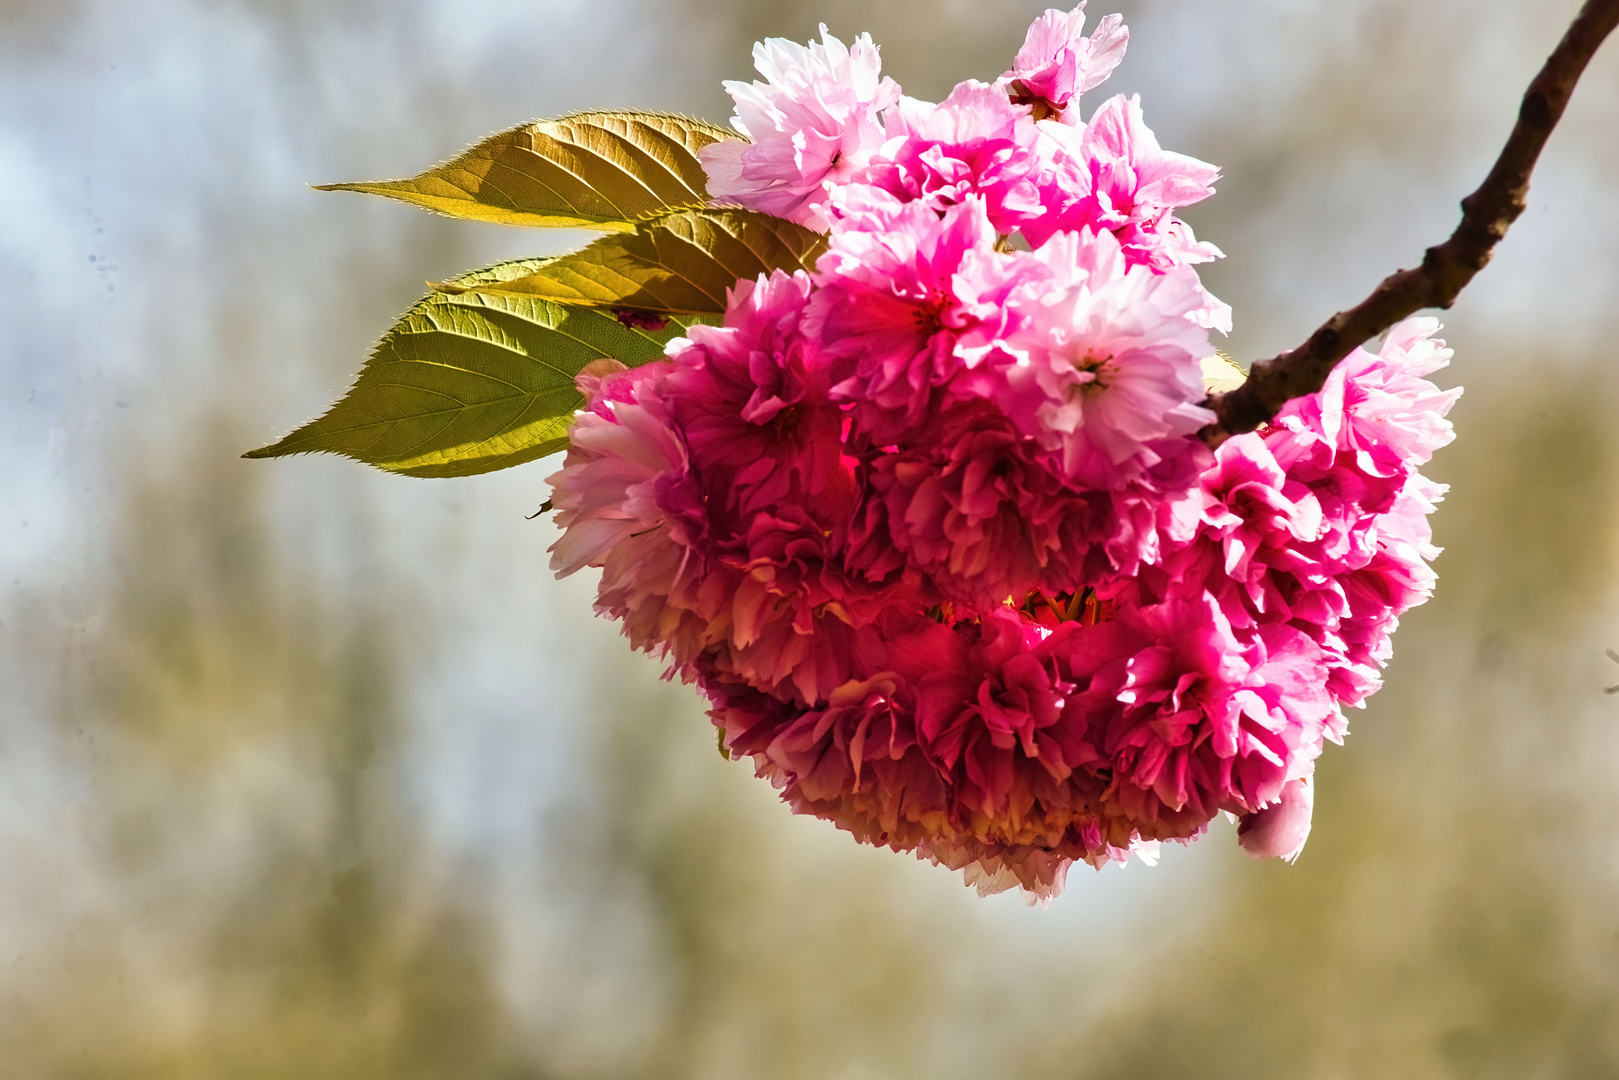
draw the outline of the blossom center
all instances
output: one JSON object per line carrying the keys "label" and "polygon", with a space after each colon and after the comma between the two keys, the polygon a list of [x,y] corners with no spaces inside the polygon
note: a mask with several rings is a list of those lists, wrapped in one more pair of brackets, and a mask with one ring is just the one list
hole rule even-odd
{"label": "blossom center", "polygon": [[1100,356],[1088,351],[1081,360],[1073,364],[1074,371],[1080,377],[1077,382],[1078,393],[1091,394],[1107,389],[1117,371],[1114,355],[1110,353]]}
{"label": "blossom center", "polygon": [[942,295],[936,295],[917,307],[913,317],[918,328],[929,337],[944,329],[943,314],[950,305],[950,297]]}
{"label": "blossom center", "polygon": [[1063,106],[1058,105],[1034,91],[1021,79],[1014,79],[1010,85],[1009,101],[1014,105],[1031,107],[1033,120],[1037,121],[1061,116],[1064,110]]}

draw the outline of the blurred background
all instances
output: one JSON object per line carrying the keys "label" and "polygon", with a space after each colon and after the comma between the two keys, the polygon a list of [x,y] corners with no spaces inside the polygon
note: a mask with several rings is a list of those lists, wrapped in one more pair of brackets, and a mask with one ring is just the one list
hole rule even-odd
{"label": "blurred background", "polygon": [[[856,845],[824,822],[793,818],[747,766],[721,760],[698,699],[590,616],[593,574],[557,583],[547,570],[546,461],[478,479],[422,481],[386,475],[335,457],[239,461],[336,399],[381,331],[433,281],[495,260],[574,247],[584,236],[455,223],[378,199],[309,191],[308,183],[411,175],[494,129],[589,107],[639,107],[727,118],[721,78],[749,79],[756,37],[873,33],[889,73],[920,98],[1006,69],[1039,0],[0,0],[0,932],[0,1075],[9,1078],[375,1078],[1586,1077],[1619,1075],[1619,723],[1619,664],[1614,410],[1619,401],[1619,42],[1599,54],[1537,171],[1529,211],[1447,319],[1459,438],[1430,469],[1453,490],[1433,521],[1443,554],[1437,598],[1407,618],[1385,688],[1320,762],[1315,832],[1296,866],[1248,861],[1225,824],[1151,868],[1078,869],[1048,911],[971,893],[947,870]],[[1229,351],[1245,363],[1285,348],[1447,233],[1508,131],[1523,87],[1577,8],[1577,0],[1119,0],[1133,32],[1129,59],[1101,93],[1139,91],[1162,143],[1224,166],[1221,192],[1187,216],[1230,256],[1205,278],[1237,311]]]}

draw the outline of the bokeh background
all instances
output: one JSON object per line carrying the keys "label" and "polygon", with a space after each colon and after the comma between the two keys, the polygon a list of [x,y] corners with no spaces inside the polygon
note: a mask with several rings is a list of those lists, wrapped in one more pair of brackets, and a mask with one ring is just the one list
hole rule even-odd
{"label": "bokeh background", "polygon": [[[0,1075],[9,1078],[378,1078],[1569,1077],[1619,1076],[1619,701],[1617,556],[1614,411],[1619,399],[1619,42],[1599,54],[1537,173],[1529,211],[1447,319],[1459,437],[1431,469],[1454,488],[1437,515],[1439,595],[1405,620],[1385,689],[1321,761],[1315,832],[1296,866],[1246,860],[1225,823],[1156,866],[1076,872],[1049,910],[972,894],[947,870],[856,845],[824,823],[793,818],[746,766],[722,761],[698,700],[590,615],[591,575],[557,583],[547,571],[546,462],[475,479],[420,481],[381,474],[340,459],[239,460],[333,401],[381,331],[434,280],[502,258],[562,250],[584,237],[451,222],[377,199],[308,191],[307,183],[410,175],[491,130],[588,107],[645,107],[725,119],[721,78],[748,79],[755,38],[872,31],[890,74],[921,98],[1006,69],[1039,0],[0,0]],[[1508,131],[1522,89],[1577,7],[1577,0],[1118,0],[1134,31],[1129,58],[1105,91],[1139,91],[1163,144],[1223,165],[1221,192],[1187,216],[1229,255],[1206,279],[1237,311],[1230,351],[1244,362],[1279,351],[1444,235]]]}

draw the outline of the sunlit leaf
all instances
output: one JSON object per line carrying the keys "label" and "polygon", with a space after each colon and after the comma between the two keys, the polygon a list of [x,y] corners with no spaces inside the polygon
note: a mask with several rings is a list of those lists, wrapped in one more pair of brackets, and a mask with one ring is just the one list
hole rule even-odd
{"label": "sunlit leaf", "polygon": [[381,195],[406,201],[447,215],[511,225],[580,227],[619,231],[632,230],[634,220],[665,208],[698,205],[707,201],[706,177],[695,152],[721,139],[738,137],[735,132],[686,117],[643,112],[586,112],[552,120],[532,122],[485,139],[452,160],[409,180],[323,185],[319,190],[347,190]]}
{"label": "sunlit leaf", "polygon": [[[608,310],[566,307],[531,297],[433,293],[415,304],[382,339],[349,392],[330,411],[274,444],[244,455],[253,459],[321,451],[342,454],[387,470],[422,477],[464,476],[501,469],[538,458],[566,447],[568,426],[582,399],[574,387],[574,376],[590,361],[611,357],[633,367],[662,356],[665,345],[695,319],[672,319],[659,329],[646,328],[650,320],[620,319]],[[548,261],[535,259],[506,263],[456,278],[462,286],[532,274]]]}
{"label": "sunlit leaf", "polygon": [[577,252],[551,260],[528,275],[492,284],[451,283],[440,287],[452,293],[474,289],[485,294],[534,296],[572,305],[586,305],[668,315],[724,313],[727,291],[740,279],[752,279],[768,271],[811,269],[827,238],[802,226],[759,212],[737,209],[686,209],[662,213],[638,223],[636,232],[603,237]]}

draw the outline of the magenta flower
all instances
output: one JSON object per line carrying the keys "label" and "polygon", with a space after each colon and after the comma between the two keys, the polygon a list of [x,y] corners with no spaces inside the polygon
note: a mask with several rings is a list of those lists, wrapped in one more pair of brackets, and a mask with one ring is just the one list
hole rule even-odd
{"label": "magenta flower", "polygon": [[1318,540],[1322,532],[1321,506],[1306,485],[1285,475],[1260,436],[1250,433],[1230,438],[1216,450],[1216,465],[1203,475],[1205,535],[1220,542],[1224,551],[1224,572],[1233,579],[1244,580],[1253,557],[1264,547],[1288,548],[1294,542]]}
{"label": "magenta flower", "polygon": [[[1436,556],[1426,518],[1445,490],[1414,471],[1437,442],[1448,441],[1449,425],[1442,418],[1456,394],[1440,392],[1416,372],[1437,368],[1444,347],[1430,338],[1434,326],[1424,325],[1419,336],[1432,347],[1408,365],[1412,335],[1391,336],[1383,356],[1359,358],[1340,382],[1295,403],[1261,436],[1234,437],[1220,448],[1218,466],[1203,474],[1203,521],[1193,542],[1168,552],[1161,566],[1144,569],[1144,579],[1159,594],[1216,596],[1234,626],[1284,622],[1311,637],[1327,658],[1329,691],[1343,705],[1358,706],[1378,687],[1399,615],[1431,596],[1434,576],[1427,563]],[[1337,403],[1375,401],[1381,417],[1404,418],[1383,428],[1410,436],[1371,442],[1353,433],[1354,414]],[[1347,726],[1340,720],[1329,725],[1326,737],[1340,741]],[[1337,439],[1327,438],[1323,417],[1332,420]]]}
{"label": "magenta flower", "polygon": [[1063,678],[1053,636],[1008,611],[952,630],[926,619],[897,631],[888,652],[889,670],[852,681],[835,691],[824,708],[795,709],[749,691],[711,685],[715,719],[732,754],[751,754],[760,773],[775,782],[796,810],[829,819],[862,841],[911,851],[959,870],[984,893],[1015,886],[1048,897],[1061,889],[1069,862],[1079,858],[1097,864],[1126,859],[1139,840],[1109,843],[1091,809],[1104,784],[1078,766],[1096,755],[1077,735],[1066,701],[1074,687]]}
{"label": "magenta flower", "polygon": [[1018,433],[986,402],[956,406],[935,421],[928,438],[902,450],[874,457],[868,479],[870,500],[861,521],[867,534],[854,554],[865,566],[877,562],[890,550],[927,579],[930,593],[967,611],[988,612],[1001,608],[1009,597],[1023,597],[1044,581],[1059,589],[1079,578],[1064,549],[1064,518],[1078,511],[1076,497],[1039,460],[1038,447]]}
{"label": "magenta flower", "polygon": [[564,534],[553,551],[559,575],[593,564],[605,568],[597,610],[623,621],[634,646],[664,656],[685,679],[716,672],[805,701],[817,701],[849,677],[855,655],[872,646],[859,631],[896,602],[895,586],[847,576],[841,569],[841,547],[857,497],[852,460],[841,453],[842,414],[827,398],[826,358],[796,331],[811,286],[808,277],[779,275],[734,289],[725,329],[694,327],[691,340],[671,343],[671,360],[624,375],[585,376],[581,386],[594,396],[575,424],[569,460],[552,482]]}
{"label": "magenta flower", "polygon": [[812,507],[831,522],[846,516],[855,498],[853,477],[841,454],[842,413],[830,400],[831,367],[816,343],[800,332],[800,322],[813,286],[805,273],[789,276],[777,271],[771,278],[739,282],[731,294],[725,327],[692,326],[688,345],[671,345],[670,355],[677,362],[668,375],[667,391],[694,465],[709,485],[725,483],[723,505],[738,517],[723,526],[732,533],[741,532],[755,514],[792,503]]}
{"label": "magenta flower", "polygon": [[1037,163],[1033,150],[1037,137],[1023,112],[1009,103],[1002,89],[970,79],[960,84],[938,105],[904,97],[887,113],[887,140],[859,178],[906,201],[921,200],[940,211],[974,196],[983,199],[990,222],[998,232],[1009,233],[1044,214],[1044,209],[1034,175]]}
{"label": "magenta flower", "polygon": [[791,687],[783,691],[813,702],[849,678],[848,658],[864,646],[853,632],[870,624],[898,600],[892,585],[844,573],[842,551],[859,494],[854,459],[845,453],[843,408],[829,398],[833,360],[800,331],[812,285],[807,276],[780,274],[739,284],[732,294],[724,328],[693,327],[689,342],[673,342],[665,389],[688,456],[691,483],[677,490],[692,500],[665,510],[700,523],[698,551],[726,583],[722,635],[705,655],[704,664],[761,688]]}
{"label": "magenta flower", "polygon": [[1253,632],[1234,629],[1218,604],[1208,597],[1195,601],[1177,601],[1120,611],[1121,634],[1128,634],[1126,656],[1106,663],[1075,704],[1089,715],[1089,734],[1110,782],[1100,799],[1100,811],[1115,832],[1131,828],[1145,838],[1187,840],[1199,834],[1217,811],[1251,812],[1275,800],[1289,776],[1305,774],[1320,748],[1326,724],[1337,709],[1324,688],[1325,672],[1320,652],[1303,633],[1275,624]]}
{"label": "magenta flower", "polygon": [[769,39],[754,46],[755,66],[767,81],[748,83],[729,81],[723,84],[738,106],[731,125],[750,141],[723,140],[705,147],[698,155],[709,177],[709,192],[715,204],[735,204],[783,217],[821,231],[829,225],[824,213],[828,185],[845,181],[863,167],[884,138],[880,113],[900,97],[899,85],[880,75],[879,52],[866,33],[856,38],[851,49],[829,34],[823,23],[821,43],[802,46],[784,39]]}

